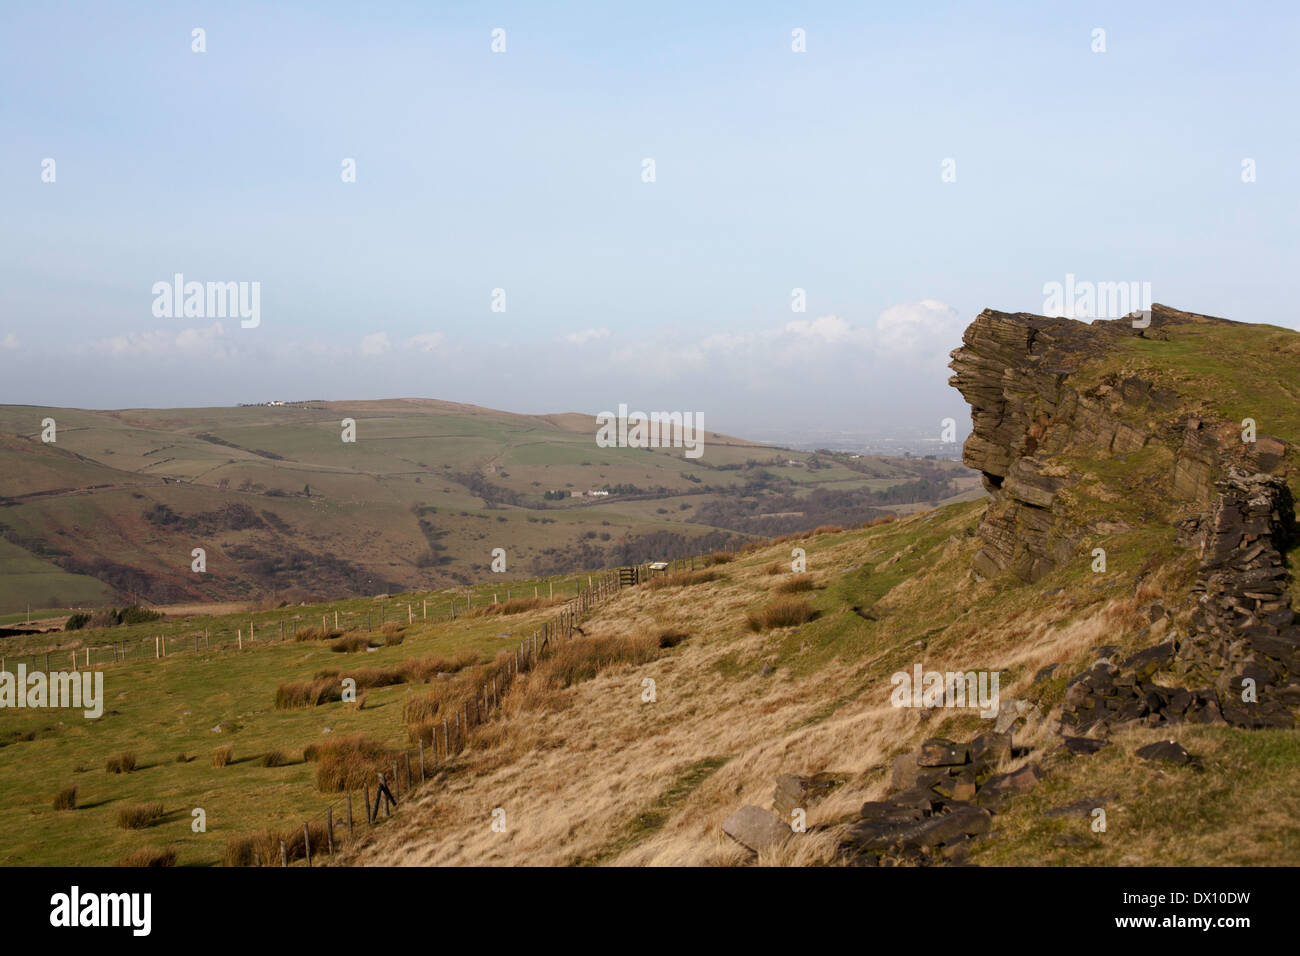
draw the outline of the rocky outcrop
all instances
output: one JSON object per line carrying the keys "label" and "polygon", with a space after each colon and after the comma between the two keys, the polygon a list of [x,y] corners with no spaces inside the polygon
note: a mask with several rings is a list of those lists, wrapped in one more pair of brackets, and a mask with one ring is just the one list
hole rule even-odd
{"label": "rocky outcrop", "polygon": [[991,499],[978,527],[980,545],[972,569],[984,578],[1008,572],[1029,583],[1079,556],[1079,541],[1093,528],[1081,526],[1060,503],[1064,493],[1073,493],[1082,478],[1061,462],[1066,458],[1115,459],[1162,442],[1173,464],[1165,482],[1145,492],[1150,520],[1179,521],[1182,544],[1195,549],[1200,559],[1193,609],[1183,635],[1173,626],[1174,614],[1160,605],[1152,609],[1151,622],[1164,617],[1169,640],[1119,661],[1112,648],[1100,648],[1094,665],[1069,681],[1061,716],[1062,729],[1103,735],[1115,723],[1227,722],[1242,727],[1289,727],[1300,701],[1300,633],[1289,597],[1285,551],[1294,526],[1294,508],[1287,482],[1273,473],[1285,462],[1286,442],[1266,436],[1243,442],[1240,424],[1187,413],[1176,393],[1135,375],[1114,372],[1125,364],[1109,362],[1109,373],[1088,375],[1129,337],[1167,338],[1181,324],[1238,324],[1154,305],[1149,326],[1135,329],[1131,320],[1092,323],[986,310],[965,331],[962,347],[952,353],[952,383],[970,403],[973,429],[964,447],[964,463],[980,471]]}
{"label": "rocky outcrop", "polygon": [[840,838],[840,850],[854,865],[883,865],[943,863],[962,860],[971,838],[989,832],[994,815],[1012,795],[1030,792],[1044,776],[1037,764],[1027,764],[1010,773],[996,771],[999,764],[1013,756],[1011,734],[985,733],[964,744],[941,738],[926,739],[919,751],[896,758],[893,769],[894,792],[882,800],[863,803],[856,819],[846,826]]}
{"label": "rocky outcrop", "polygon": [[[980,471],[992,499],[979,529],[983,545],[973,561],[976,572],[987,577],[1007,570],[1031,582],[1073,557],[1082,529],[1070,527],[1053,506],[1058,494],[1080,477],[1053,465],[1053,456],[1079,451],[1106,456],[1141,450],[1154,437],[1119,411],[1125,409],[1165,415],[1177,408],[1176,395],[1133,375],[1082,393],[1070,381],[1080,366],[1109,352],[1123,337],[1143,334],[1128,321],[1085,323],[1073,320],[984,310],[963,333],[963,346],[952,353],[950,382],[970,404],[973,427],[962,452],[965,464]],[[1181,471],[1181,485],[1192,494],[1213,466],[1210,452],[1204,446],[1193,441]],[[1158,329],[1172,319],[1173,311],[1155,305],[1151,328]]]}

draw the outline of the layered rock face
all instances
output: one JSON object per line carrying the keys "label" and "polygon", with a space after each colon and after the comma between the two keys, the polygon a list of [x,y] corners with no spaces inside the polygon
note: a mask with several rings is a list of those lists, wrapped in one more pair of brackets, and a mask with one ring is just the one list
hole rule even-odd
{"label": "layered rock face", "polygon": [[[1008,570],[1029,583],[1072,558],[1084,528],[1071,527],[1053,506],[1058,493],[1079,479],[1053,462],[1055,456],[1072,454],[1104,458],[1139,451],[1155,440],[1167,443],[1175,461],[1166,493],[1193,511],[1204,511],[1214,498],[1214,482],[1224,468],[1223,444],[1233,430],[1190,418],[1175,423],[1179,399],[1174,392],[1132,375],[1080,392],[1071,379],[1082,366],[1104,357],[1127,337],[1160,337],[1163,330],[1180,322],[1238,324],[1156,305],[1147,328],[1134,329],[1131,319],[1085,323],[1074,320],[985,310],[965,330],[962,347],[952,353],[950,382],[971,405],[973,431],[964,445],[963,462],[981,473],[992,500],[979,530],[983,545],[974,561],[975,572],[988,577]],[[1249,452],[1258,468],[1268,470],[1280,462],[1285,445],[1263,437]],[[1158,422],[1164,418],[1166,428],[1136,426],[1135,421]]]}
{"label": "layered rock face", "polygon": [[[1182,542],[1196,549],[1200,562],[1187,633],[1119,661],[1109,652],[1070,682],[1062,714],[1062,724],[1084,732],[1122,722],[1224,721],[1243,727],[1293,726],[1292,709],[1300,705],[1300,632],[1289,598],[1285,552],[1296,521],[1288,483],[1269,473],[1284,461],[1286,443],[1267,437],[1243,444],[1237,422],[1210,422],[1180,413],[1178,395],[1135,376],[1104,378],[1086,390],[1073,386],[1080,368],[1105,358],[1127,336],[1162,337],[1163,331],[1181,322],[1236,324],[1156,306],[1149,326],[1135,330],[1130,320],[1092,323],[986,310],[966,330],[963,346],[952,353],[953,384],[972,406],[973,431],[964,448],[964,463],[981,471],[991,499],[978,531],[981,543],[972,568],[985,577],[1009,571],[1028,583],[1078,556],[1078,541],[1089,529],[1072,525],[1057,497],[1081,479],[1054,459],[1065,454],[1107,460],[1163,442],[1174,464],[1170,475],[1151,495],[1167,510],[1182,511]],[[1174,615],[1156,604],[1151,620]]]}
{"label": "layered rock face", "polygon": [[1081,442],[1106,451],[1142,448],[1147,438],[1113,417],[1099,404],[1082,398],[1068,381],[1084,356],[1108,348],[1117,331],[1105,324],[1097,329],[1072,320],[984,310],[964,332],[964,345],[952,353],[952,384],[971,405],[973,429],[964,446],[963,462],[980,473],[992,499],[979,531],[983,544],[974,561],[975,570],[986,577],[1009,570],[1025,581],[1034,581],[1072,555],[1077,531],[1063,526],[1052,511],[1053,500],[1070,476],[1052,473],[1046,459]]}

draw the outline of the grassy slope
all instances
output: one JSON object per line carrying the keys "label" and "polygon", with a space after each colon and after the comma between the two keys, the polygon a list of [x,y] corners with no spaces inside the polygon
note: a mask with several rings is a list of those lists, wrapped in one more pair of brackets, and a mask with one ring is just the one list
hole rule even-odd
{"label": "grassy slope", "polygon": [[[1003,697],[1029,695],[1047,709],[1062,699],[1065,677],[1090,663],[1089,648],[1108,642],[1137,647],[1140,604],[1186,585],[1185,568],[1175,565],[1134,596],[1131,567],[1114,567],[1104,576],[1067,568],[1032,587],[1003,582],[976,583],[967,572],[980,505],[957,505],[871,530],[823,535],[805,540],[818,618],[798,628],[754,633],[745,628],[746,612],[765,606],[781,576],[765,573],[771,561],[788,562],[792,543],[765,549],[724,567],[726,579],[685,588],[627,593],[599,611],[586,630],[591,635],[624,634],[662,625],[689,631],[693,637],[649,664],[618,667],[562,692],[540,712],[518,704],[502,724],[479,736],[462,773],[445,781],[358,855],[361,863],[741,863],[744,855],[719,833],[722,820],[745,802],[768,807],[776,775],[827,770],[851,774],[852,782],[809,812],[813,829],[761,863],[827,862],[833,858],[833,826],[850,818],[860,803],[884,793],[887,761],[930,735],[970,736],[988,727],[975,715],[902,710],[889,707],[890,674],[920,660],[927,669],[1000,669]],[[1206,772],[1193,776],[1135,761],[1130,752],[1151,734],[1123,737],[1094,764],[1061,761],[1047,735],[1023,741],[1054,776],[1040,799],[1062,803],[1123,782],[1124,808],[1111,818],[1113,862],[1295,862],[1300,796],[1277,792],[1277,781],[1295,777],[1300,734],[1257,734],[1220,728],[1187,733],[1188,746],[1209,756]],[[999,820],[989,862],[1091,861],[1093,850],[1071,848],[1042,852],[1064,822],[1044,828],[1029,807]],[[1226,808],[1217,817],[1239,824],[1229,832],[1187,834],[1198,801],[1238,793],[1242,811],[1268,804],[1269,839],[1254,840],[1260,820]],[[1136,537],[1126,559],[1141,564],[1166,545]],[[505,807],[512,824],[507,835],[490,832],[485,808]],[[639,696],[646,677],[656,680],[658,700],[644,704]],[[1030,689],[1036,672],[1057,663],[1059,676]],[[1243,767],[1269,771],[1250,781],[1232,781]],[[1225,858],[1213,855],[1234,841],[1255,840]],[[1124,829],[1138,821],[1144,830],[1140,842]],[[856,605],[877,619],[868,622],[852,610]]]}
{"label": "grassy slope", "polygon": [[[302,747],[321,741],[326,727],[336,734],[359,732],[395,749],[410,746],[400,714],[404,698],[425,688],[401,685],[365,691],[364,710],[337,702],[317,708],[278,711],[274,707],[275,688],[283,681],[306,679],[322,668],[375,667],[421,657],[474,650],[486,659],[502,647],[512,648],[555,611],[447,620],[447,595],[433,594],[429,620],[422,619],[421,595],[397,596],[387,602],[390,619],[407,620],[405,601],[412,600],[416,617],[401,645],[358,654],[335,654],[322,642],[260,643],[241,652],[232,647],[196,651],[182,636],[239,622],[247,640],[249,615],[174,621],[80,633],[89,644],[139,638],[144,632],[174,635],[174,655],[159,661],[151,657],[105,667],[105,715],[88,721],[77,711],[0,709],[0,865],[108,864],[143,846],[173,845],[183,866],[219,863],[227,835],[293,824],[342,800],[341,795],[317,793],[314,784],[315,765],[301,761]],[[278,619],[295,613],[306,626],[337,610],[354,621],[370,606],[378,623],[378,602],[366,600],[256,613],[255,631],[265,639],[278,637]],[[140,832],[119,829],[114,823],[121,807],[160,800],[167,814],[160,824]],[[106,759],[125,751],[137,754],[138,769],[121,776],[105,772]],[[56,791],[76,784],[79,809],[59,812],[50,805]],[[235,762],[218,770],[209,765],[212,751],[225,744],[233,745]],[[291,763],[273,769],[260,766],[259,757],[272,748],[286,752]],[[191,833],[191,811],[198,806],[207,811],[208,833]],[[556,597],[571,595],[582,578],[556,581]],[[473,596],[476,607],[492,600],[492,588],[479,588]],[[213,733],[212,728],[229,720],[238,725],[235,733]],[[55,654],[51,665],[66,668],[68,661]],[[179,752],[197,759],[178,764]]]}

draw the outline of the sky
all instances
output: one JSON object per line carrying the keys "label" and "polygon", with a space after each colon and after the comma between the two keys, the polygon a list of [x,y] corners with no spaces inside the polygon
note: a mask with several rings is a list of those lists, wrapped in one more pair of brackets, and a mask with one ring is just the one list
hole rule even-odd
{"label": "sky", "polygon": [[[528,413],[637,409],[699,412],[710,429],[754,438],[800,431],[937,435],[943,417],[969,422],[968,408],[948,383],[948,354],[981,309],[1043,312],[1049,282],[1149,282],[1152,300],[1192,311],[1295,328],[1298,285],[1300,10],[1294,4],[1152,3],[323,3],[4,3],[0,23],[0,403],[104,408],[221,405],[272,400],[430,397]],[[258,283],[258,321],[165,307],[155,289],[180,274],[185,282]]]}

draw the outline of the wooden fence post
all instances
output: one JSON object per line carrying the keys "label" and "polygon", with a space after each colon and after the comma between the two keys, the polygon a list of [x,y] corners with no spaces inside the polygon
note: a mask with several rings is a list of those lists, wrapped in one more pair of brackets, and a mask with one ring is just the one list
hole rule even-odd
{"label": "wooden fence post", "polygon": [[366,807],[367,825],[373,825],[373,822],[371,818],[370,806],[369,789],[368,781],[364,781],[364,786]]}
{"label": "wooden fence post", "polygon": [[282,867],[288,867],[288,853],[285,841],[281,840],[280,842]]}
{"label": "wooden fence post", "polygon": [[327,849],[330,856],[334,855],[333,826],[332,806],[327,809]]}
{"label": "wooden fence post", "polygon": [[311,867],[311,854],[309,828],[308,824],[305,821],[303,825],[304,837],[304,844],[306,863],[309,868]]}
{"label": "wooden fence post", "polygon": [[349,837],[351,837],[353,830],[353,820],[352,799],[350,789],[347,794],[347,822]]}

